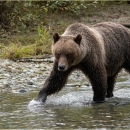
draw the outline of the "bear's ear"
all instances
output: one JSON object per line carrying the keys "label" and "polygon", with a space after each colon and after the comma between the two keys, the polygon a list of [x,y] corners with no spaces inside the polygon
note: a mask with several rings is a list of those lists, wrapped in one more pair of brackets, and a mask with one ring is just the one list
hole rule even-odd
{"label": "bear's ear", "polygon": [[53,35],[54,43],[56,43],[58,41],[60,37],[58,33],[54,33]]}
{"label": "bear's ear", "polygon": [[79,33],[74,39],[74,41],[78,44],[80,44],[82,37]]}

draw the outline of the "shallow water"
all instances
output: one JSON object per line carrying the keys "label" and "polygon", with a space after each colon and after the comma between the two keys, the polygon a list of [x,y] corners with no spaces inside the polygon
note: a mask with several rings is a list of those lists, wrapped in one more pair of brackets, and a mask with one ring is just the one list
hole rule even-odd
{"label": "shallow water", "polygon": [[34,129],[32,128],[39,129],[44,128],[48,129],[53,128],[58,129],[68,129],[72,128],[79,129],[83,128],[94,129],[130,129],[130,111],[129,113],[130,107],[130,80],[128,74],[122,72],[119,75],[114,92],[114,97],[110,99],[106,99],[106,103],[97,104],[93,104],[92,99],[93,93],[90,85],[88,88],[87,86],[75,87],[65,87],[62,91],[55,95],[49,96],[45,104],[42,104],[33,100],[36,98],[40,88],[36,88],[36,90],[32,91],[22,92],[24,93],[6,92],[0,93],[0,127],[5,129],[9,128],[12,129],[19,128]]}

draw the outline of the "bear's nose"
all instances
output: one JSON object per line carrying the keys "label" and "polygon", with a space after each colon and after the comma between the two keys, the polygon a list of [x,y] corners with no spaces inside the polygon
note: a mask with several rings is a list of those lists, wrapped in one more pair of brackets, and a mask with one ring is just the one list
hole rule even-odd
{"label": "bear's nose", "polygon": [[64,71],[65,69],[65,65],[59,65],[58,68],[60,71]]}

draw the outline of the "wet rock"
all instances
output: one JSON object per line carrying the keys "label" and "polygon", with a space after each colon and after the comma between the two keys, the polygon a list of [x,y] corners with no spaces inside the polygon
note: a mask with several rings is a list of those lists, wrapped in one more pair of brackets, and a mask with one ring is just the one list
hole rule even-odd
{"label": "wet rock", "polygon": [[33,85],[35,83],[31,82],[27,82],[28,85]]}
{"label": "wet rock", "polygon": [[0,89],[3,89],[4,88],[3,84],[0,84]]}
{"label": "wet rock", "polygon": [[69,87],[80,87],[82,85],[79,83],[75,83],[73,84],[67,84],[64,86]]}
{"label": "wet rock", "polygon": [[3,86],[6,88],[10,88],[10,86],[9,82],[5,79],[4,81],[3,79]]}
{"label": "wet rock", "polygon": [[23,70],[23,72],[28,72],[28,70]]}
{"label": "wet rock", "polygon": [[91,85],[87,82],[84,82],[82,85],[86,86],[90,86]]}
{"label": "wet rock", "polygon": [[32,85],[33,88],[37,88],[37,86],[36,85]]}
{"label": "wet rock", "polygon": [[37,75],[35,75],[35,77],[31,79],[36,82],[37,82],[37,76],[36,78]]}
{"label": "wet rock", "polygon": [[37,63],[35,66],[35,68],[39,68],[40,67]]}
{"label": "wet rock", "polygon": [[7,88],[5,89],[9,88],[10,90],[10,85],[8,84],[4,84],[4,88]]}
{"label": "wet rock", "polygon": [[5,69],[9,72],[11,72],[13,70],[9,67],[8,67]]}
{"label": "wet rock", "polygon": [[50,59],[49,57],[48,62],[53,63],[54,59],[54,57],[51,58]]}
{"label": "wet rock", "polygon": [[10,77],[10,74],[2,74],[6,77]]}
{"label": "wet rock", "polygon": [[24,89],[18,91],[21,93],[26,93],[28,91],[26,90],[22,90]]}

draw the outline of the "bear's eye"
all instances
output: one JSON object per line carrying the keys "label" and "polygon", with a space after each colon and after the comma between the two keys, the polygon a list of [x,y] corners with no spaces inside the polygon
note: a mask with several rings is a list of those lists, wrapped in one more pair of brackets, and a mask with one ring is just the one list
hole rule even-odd
{"label": "bear's eye", "polygon": [[72,56],[72,55],[73,54],[69,53],[65,55],[68,57],[66,58],[70,59]]}
{"label": "bear's eye", "polygon": [[57,53],[56,56],[58,59],[60,57],[60,53]]}

